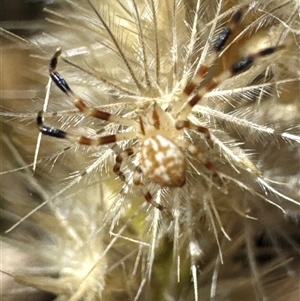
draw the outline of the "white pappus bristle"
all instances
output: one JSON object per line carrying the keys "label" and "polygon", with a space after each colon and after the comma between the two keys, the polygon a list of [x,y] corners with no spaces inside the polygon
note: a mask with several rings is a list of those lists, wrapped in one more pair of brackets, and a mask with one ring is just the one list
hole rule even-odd
{"label": "white pappus bristle", "polygon": [[169,300],[280,300],[286,296],[294,296],[299,274],[299,204],[299,142],[299,1],[260,1],[168,0],[164,1],[60,0],[46,7],[49,26],[44,33],[24,39],[2,28],[3,52],[9,58],[10,49],[31,57],[32,65],[23,58],[17,66],[29,80],[25,84],[26,92],[22,93],[15,82],[2,88],[3,105],[0,114],[3,119],[1,185],[5,226],[2,237],[5,255],[12,250],[26,259],[21,263],[7,261],[3,266],[3,275],[13,283],[5,286],[4,297],[14,301],[22,294],[48,292],[56,300]]}

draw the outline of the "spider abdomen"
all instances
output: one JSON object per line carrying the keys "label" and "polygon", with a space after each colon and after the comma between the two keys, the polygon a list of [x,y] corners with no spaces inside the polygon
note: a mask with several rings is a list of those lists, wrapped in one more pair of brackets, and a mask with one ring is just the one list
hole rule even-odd
{"label": "spider abdomen", "polygon": [[145,176],[149,178],[156,183],[162,186],[175,187],[180,187],[184,185],[186,180],[186,162],[185,157],[180,148],[174,142],[167,138],[162,135],[155,135],[142,141],[141,145],[140,160],[140,166],[142,171]]}

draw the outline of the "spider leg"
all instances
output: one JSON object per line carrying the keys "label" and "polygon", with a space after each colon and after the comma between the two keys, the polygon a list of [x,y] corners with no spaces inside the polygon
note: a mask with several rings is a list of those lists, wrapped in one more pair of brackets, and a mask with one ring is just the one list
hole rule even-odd
{"label": "spider leg", "polygon": [[201,126],[196,125],[191,122],[187,120],[178,120],[175,125],[176,129],[180,130],[183,128],[187,128],[203,134],[207,142],[212,149],[213,147],[213,141],[211,140],[211,136],[208,128]]}
{"label": "spider leg", "polygon": [[187,102],[183,105],[182,109],[178,115],[178,120],[185,120],[190,113],[192,109],[198,102],[202,100],[205,95],[220,85],[224,81],[246,70],[254,64],[255,62],[264,57],[272,54],[286,47],[282,45],[277,46],[272,46],[264,49],[258,52],[244,57],[239,60],[232,65],[229,69],[224,71],[220,74],[212,78],[206,85],[190,95]]}
{"label": "spider leg", "polygon": [[196,72],[191,79],[184,88],[179,100],[173,108],[175,112],[179,111],[182,106],[188,99],[191,94],[196,88],[204,78],[207,74],[210,68],[214,63],[218,57],[219,54],[223,49],[226,43],[231,35],[232,34],[242,18],[244,11],[240,9],[233,14],[230,20],[227,24],[221,31],[218,38],[213,46],[212,51],[209,56],[204,63],[200,65]]}
{"label": "spider leg", "polygon": [[125,177],[123,173],[120,169],[124,159],[133,155],[138,149],[138,147],[130,147],[118,153],[115,159],[115,164],[113,168],[113,172],[121,178],[121,180],[125,181]]}
{"label": "spider leg", "polygon": [[135,126],[138,124],[134,120],[106,112],[93,108],[88,107],[82,99],[73,92],[66,81],[56,70],[57,65],[58,61],[58,58],[61,54],[61,49],[58,49],[54,54],[50,61],[49,66],[49,73],[52,80],[60,90],[68,96],[72,100],[74,104],[81,112],[87,116],[89,116],[103,120],[108,121],[115,123],[118,123],[125,126]]}
{"label": "spider leg", "polygon": [[204,166],[211,174],[216,185],[220,188],[225,192],[227,191],[225,184],[219,175],[216,168],[215,164],[207,158],[207,156],[203,153],[196,147],[192,144],[181,140],[177,142],[180,146],[185,148],[190,153],[201,161]]}
{"label": "spider leg", "polygon": [[[134,185],[139,186],[144,197],[147,202],[156,208],[160,210],[164,210],[166,208],[154,201],[152,196],[145,185],[143,184],[142,179],[142,172],[140,168],[136,166],[133,176],[133,181]],[[128,157],[131,156],[138,151],[139,147],[130,147],[119,153],[116,157],[116,162],[113,168],[113,170],[121,179],[121,180],[125,181],[125,177],[122,171],[120,170],[123,160]],[[169,217],[171,216],[169,213]]]}
{"label": "spider leg", "polygon": [[132,132],[118,133],[101,137],[95,138],[89,138],[85,136],[73,134],[63,130],[48,126],[44,125],[43,115],[44,111],[40,111],[37,116],[36,122],[40,132],[45,135],[58,138],[65,139],[76,142],[83,145],[96,146],[102,145],[135,138],[138,134],[136,132]]}
{"label": "spider leg", "polygon": [[133,183],[137,186],[139,186],[141,190],[144,197],[148,203],[160,210],[166,209],[165,208],[165,207],[160,204],[159,204],[156,202],[154,200],[151,194],[145,185],[143,184],[142,179],[142,172],[139,167],[137,167],[133,175]]}

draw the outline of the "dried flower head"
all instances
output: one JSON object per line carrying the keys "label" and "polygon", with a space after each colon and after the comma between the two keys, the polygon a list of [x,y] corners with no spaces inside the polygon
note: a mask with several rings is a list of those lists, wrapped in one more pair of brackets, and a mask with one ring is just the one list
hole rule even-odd
{"label": "dried flower head", "polygon": [[[8,204],[17,202],[19,221],[13,224],[9,231],[24,236],[32,222],[48,239],[42,241],[40,259],[50,263],[41,274],[30,273],[25,267],[21,272],[11,271],[16,281],[57,295],[60,300],[151,300],[156,299],[173,300],[200,299],[199,294],[206,300],[246,298],[235,284],[247,289],[249,298],[261,299],[272,295],[270,282],[281,281],[287,273],[295,273],[290,261],[292,256],[299,262],[299,248],[295,242],[299,201],[299,101],[296,92],[299,84],[298,33],[298,2],[260,1],[174,1],[68,1],[59,1],[60,9],[50,11],[51,20],[56,24],[47,39],[36,43],[43,56],[41,74],[46,75],[45,67],[50,60],[49,75],[55,85],[48,86],[46,101],[32,105],[30,113],[13,115],[18,118],[36,120],[38,129],[24,130],[32,138],[39,129],[43,144],[35,150],[37,167],[35,176],[28,176],[28,165],[19,154],[22,150],[33,153],[21,138],[17,147],[7,139],[3,142],[24,169],[18,190],[10,193]],[[36,191],[38,204],[24,204],[17,195],[24,191]],[[14,175],[11,161],[2,177]],[[32,236],[32,240],[36,245],[41,238]],[[4,185],[4,192],[9,193],[8,185]],[[29,178],[29,186],[22,183]]]}

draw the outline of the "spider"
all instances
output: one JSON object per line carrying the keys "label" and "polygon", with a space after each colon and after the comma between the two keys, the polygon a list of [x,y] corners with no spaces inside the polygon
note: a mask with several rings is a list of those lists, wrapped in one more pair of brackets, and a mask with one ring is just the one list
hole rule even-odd
{"label": "spider", "polygon": [[267,56],[279,50],[283,46],[272,46],[242,58],[234,63],[229,69],[214,77],[206,85],[199,86],[228,40],[237,25],[243,17],[243,8],[233,13],[229,22],[221,31],[213,47],[211,55],[198,69],[194,75],[184,88],[173,108],[164,110],[155,102],[138,114],[136,120],[131,119],[88,107],[82,99],[71,89],[66,81],[56,70],[58,58],[61,54],[60,48],[56,51],[50,61],[49,68],[50,77],[59,89],[72,100],[79,111],[88,116],[100,119],[111,123],[115,123],[130,127],[131,131],[127,132],[119,132],[115,134],[94,138],[72,134],[66,131],[44,125],[43,110],[38,113],[36,121],[40,132],[45,135],[74,141],[82,145],[97,146],[128,140],[138,139],[139,145],[128,148],[116,154],[113,170],[124,182],[125,178],[121,170],[122,163],[125,158],[138,154],[140,161],[133,174],[133,183],[140,187],[147,202],[160,210],[164,209],[163,205],[157,203],[142,181],[143,176],[163,187],[182,187],[186,183],[187,163],[183,149],[202,162],[205,167],[211,175],[214,183],[219,189],[224,185],[214,163],[202,152],[192,144],[183,139],[185,130],[191,130],[202,134],[209,147],[213,149],[213,142],[208,128],[194,124],[187,119],[195,105],[199,103],[204,96],[225,80],[230,78],[252,66],[259,58]]}

